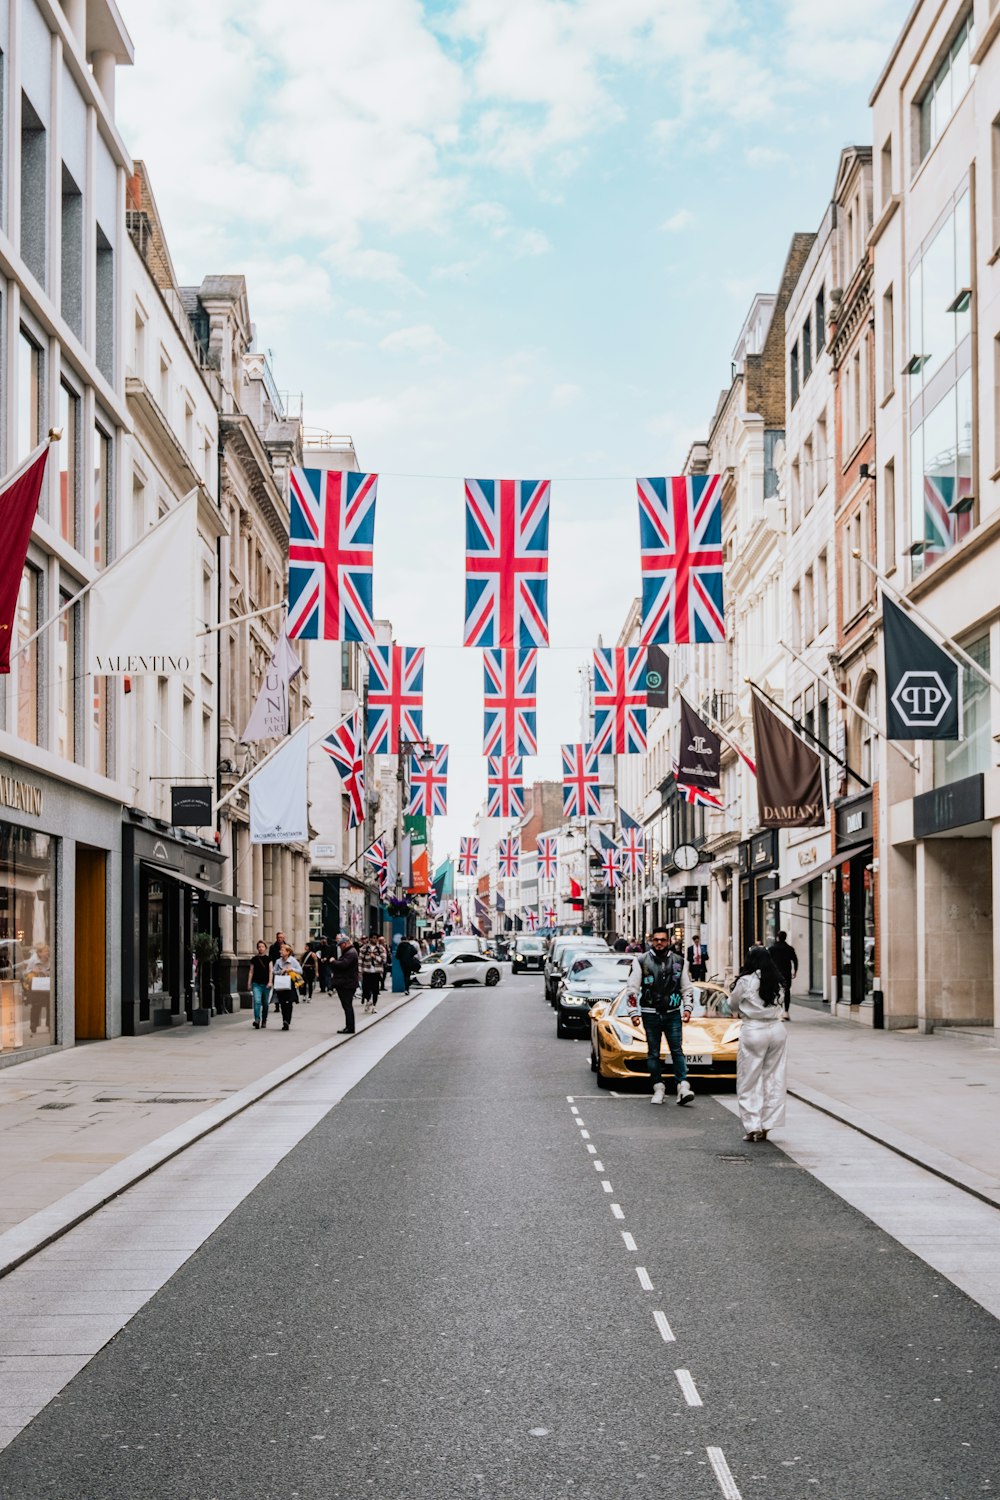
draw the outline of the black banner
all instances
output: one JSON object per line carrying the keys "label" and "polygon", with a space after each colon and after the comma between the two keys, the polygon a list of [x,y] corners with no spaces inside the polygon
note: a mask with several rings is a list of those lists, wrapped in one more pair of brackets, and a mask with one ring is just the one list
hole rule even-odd
{"label": "black banner", "polygon": [[713,790],[719,788],[721,771],[721,741],[682,696],[679,731],[676,780],[681,783],[706,790]]}
{"label": "black banner", "polygon": [[664,708],[668,706],[669,681],[669,659],[667,653],[661,646],[651,645],[647,650],[646,692],[648,708]]}
{"label": "black banner", "polygon": [[925,634],[902,609],[883,596],[883,633],[887,713],[887,735],[890,740],[956,740],[960,739],[962,673],[959,663]]}
{"label": "black banner", "polygon": [[754,693],[752,697],[753,724],[756,755],[759,820],[764,828],[824,826],[826,819],[820,757],[795,733],[781,722]]}
{"label": "black banner", "polygon": [[211,786],[171,786],[171,823],[175,826],[207,827],[213,823],[212,807],[213,795]]}

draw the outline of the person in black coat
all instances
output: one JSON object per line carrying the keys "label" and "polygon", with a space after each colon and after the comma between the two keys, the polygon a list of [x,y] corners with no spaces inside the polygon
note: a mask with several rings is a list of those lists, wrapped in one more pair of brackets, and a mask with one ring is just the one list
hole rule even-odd
{"label": "person in black coat", "polygon": [[353,1003],[359,980],[359,957],[357,949],[350,938],[345,936],[339,939],[340,955],[332,960],[330,966],[333,985],[344,1010],[345,1026],[339,1030],[337,1034],[352,1034],[355,1030],[355,1021]]}
{"label": "person in black coat", "polygon": [[791,985],[798,971],[798,959],[796,951],[787,941],[787,933],[779,930],[777,940],[770,945],[767,950],[782,980],[784,995],[784,1021],[789,1019]]}
{"label": "person in black coat", "polygon": [[706,945],[699,940],[689,944],[687,951],[687,959],[690,976],[692,980],[701,981],[706,977],[708,961],[708,951]]}
{"label": "person in black coat", "polygon": [[420,956],[415,944],[408,937],[403,937],[399,942],[396,949],[396,955],[402,971],[404,982],[404,993],[409,994],[411,982],[416,982],[419,986],[419,980],[414,979],[420,968]]}

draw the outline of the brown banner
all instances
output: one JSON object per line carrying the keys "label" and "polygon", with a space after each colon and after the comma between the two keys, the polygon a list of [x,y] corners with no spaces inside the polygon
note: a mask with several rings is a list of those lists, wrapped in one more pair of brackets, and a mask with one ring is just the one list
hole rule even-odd
{"label": "brown banner", "polygon": [[759,821],[764,828],[824,826],[826,820],[820,757],[795,733],[778,719],[754,693],[752,697],[753,726],[756,751]]}

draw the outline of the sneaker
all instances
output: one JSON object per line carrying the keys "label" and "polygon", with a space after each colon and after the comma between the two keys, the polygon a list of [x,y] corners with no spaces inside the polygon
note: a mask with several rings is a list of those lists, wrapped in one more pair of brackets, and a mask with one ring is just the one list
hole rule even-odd
{"label": "sneaker", "polygon": [[254,1029],[260,1029],[260,1024],[258,1020],[254,1020],[252,1024]]}
{"label": "sneaker", "polygon": [[665,1096],[665,1085],[661,1082],[654,1085],[650,1101],[651,1105],[663,1105]]}
{"label": "sneaker", "polygon": [[677,1096],[677,1105],[683,1105],[693,1101],[694,1097],[694,1093],[689,1083],[685,1079],[678,1085]]}

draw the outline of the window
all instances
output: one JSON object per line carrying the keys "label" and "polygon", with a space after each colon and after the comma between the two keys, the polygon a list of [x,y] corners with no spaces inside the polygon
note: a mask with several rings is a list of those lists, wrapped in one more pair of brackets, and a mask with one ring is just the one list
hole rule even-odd
{"label": "window", "polygon": [[[40,703],[38,679],[39,660],[38,653],[39,642],[36,638],[23,652],[15,648],[11,655],[12,683],[16,707],[16,733],[20,739],[38,745],[40,732],[39,717]],[[23,642],[36,631],[41,623],[41,571],[30,564],[25,564],[18,595],[16,614],[16,643]]]}
{"label": "window", "polygon": [[170,410],[171,363],[165,352],[161,347],[159,373],[159,402],[161,411],[165,417],[169,418]]}
{"label": "window", "polygon": [[1000,249],[1000,114],[993,122],[991,133],[991,166],[992,188],[992,240],[995,249]]}
{"label": "window", "polygon": [[910,314],[908,374],[910,378],[909,394],[912,401],[945,366],[949,356],[969,333],[971,292],[970,206],[967,188],[957,199],[954,209],[922,248],[920,257],[910,273],[909,288]]}
{"label": "window", "polygon": [[815,472],[814,449],[811,437],[803,445],[802,465],[803,471],[802,482],[804,514],[808,514],[812,508],[815,491]]}
{"label": "window", "polygon": [[889,204],[892,196],[892,139],[890,135],[883,145],[880,155],[880,187],[881,203],[883,208]]}
{"label": "window", "polygon": [[[76,760],[77,732],[78,662],[79,626],[80,604],[75,604],[60,616],[57,623],[57,658],[56,665],[57,687],[57,754],[68,760]],[[65,606],[73,595],[69,590],[60,589],[60,607]]]}
{"label": "window", "polygon": [[789,373],[791,406],[795,405],[799,397],[799,359],[798,346],[796,343],[790,353],[790,364]]}
{"label": "window", "polygon": [[60,424],[62,436],[59,442],[59,531],[62,538],[72,547],[78,547],[78,518],[80,506],[80,474],[79,451],[81,402],[79,396],[64,382],[60,383]]}
{"label": "window", "polygon": [[887,400],[894,391],[895,379],[894,326],[893,288],[889,286],[882,296],[882,399]]}
{"label": "window", "polygon": [[894,460],[890,460],[885,466],[883,472],[883,509],[882,528],[884,539],[884,567],[886,572],[892,572],[896,565],[896,504]]}
{"label": "window", "polygon": [[93,686],[92,707],[93,748],[92,767],[100,775],[109,775],[109,728],[108,677],[95,675],[92,679]]}
{"label": "window", "polygon": [[802,374],[803,384],[808,381],[812,370],[812,333],[810,321],[807,319],[802,328],[802,361],[803,365]]}
{"label": "window", "polygon": [[802,609],[801,588],[798,584],[793,587],[791,596],[792,618],[792,632],[793,642],[795,650],[801,650],[803,644],[802,621]]}
{"label": "window", "polygon": [[42,377],[42,353],[40,348],[22,327],[20,333],[18,349],[17,442],[17,462],[24,460],[39,443],[40,439],[43,394]]}
{"label": "window", "polygon": [[0,1047],[5,1051],[53,1045],[56,1040],[56,968],[52,960],[57,899],[55,868],[55,840],[40,832],[4,823],[0,825],[0,1011],[3,1023],[0,1032]]}
{"label": "window", "polygon": [[816,491],[818,495],[825,489],[830,477],[830,472],[827,417],[825,410],[820,416],[817,423],[815,448],[816,480]]}
{"label": "window", "polygon": [[109,523],[111,504],[111,470],[112,448],[111,439],[99,424],[95,424],[93,431],[93,477],[92,542],[93,551],[92,559],[96,567],[103,568],[109,560],[108,551]]}
{"label": "window", "polygon": [[[957,741],[934,741],[934,786],[946,785],[991,768],[990,686],[978,673],[963,664],[962,671],[962,738]],[[990,651],[989,636],[985,635],[963,648],[985,671],[990,672]]]}
{"label": "window", "polygon": [[184,442],[187,455],[194,461],[195,452],[194,433],[194,408],[185,392],[184,403]]}
{"label": "window", "polygon": [[914,577],[949,550],[969,532],[973,523],[972,450],[972,401],[971,372],[967,370],[911,434],[911,553]]}
{"label": "window", "polygon": [[919,122],[919,162],[924,159],[943,132],[959,103],[970,80],[973,24],[971,7],[934,77],[918,104]]}
{"label": "window", "polygon": [[791,463],[790,472],[791,527],[793,531],[799,526],[801,515],[801,475],[799,459],[797,458]]}
{"label": "window", "polygon": [[878,722],[878,697],[876,679],[871,679],[867,687],[861,705],[862,712],[865,716],[860,722],[861,752],[860,775],[872,785],[878,780],[880,772],[879,740],[876,726]]}
{"label": "window", "polygon": [[804,639],[807,644],[813,640],[815,635],[815,611],[814,578],[813,572],[810,568],[805,574],[803,581],[802,606],[804,633]]}
{"label": "window", "polygon": [[147,316],[137,303],[135,310],[134,319],[132,368],[134,374],[141,379],[145,380],[146,348],[146,334]]}
{"label": "window", "polygon": [[22,92],[21,145],[20,246],[22,259],[41,286],[46,286],[47,168],[47,132],[26,94]]}
{"label": "window", "polygon": [[826,330],[825,319],[825,289],[821,287],[815,299],[816,347],[817,356],[825,347]]}
{"label": "window", "polygon": [[96,323],[95,358],[99,369],[109,383],[114,382],[115,318],[114,250],[99,225],[96,231]]}
{"label": "window", "polygon": [[816,591],[817,631],[822,631],[827,625],[829,620],[828,579],[828,556],[826,550],[819,555],[816,566]]}
{"label": "window", "polygon": [[83,198],[79,188],[63,163],[62,172],[61,228],[61,310],[63,318],[79,339],[83,337]]}
{"label": "window", "polygon": [[132,543],[136,542],[143,534],[146,528],[146,486],[142,475],[134,470],[132,484],[131,526],[130,539]]}

